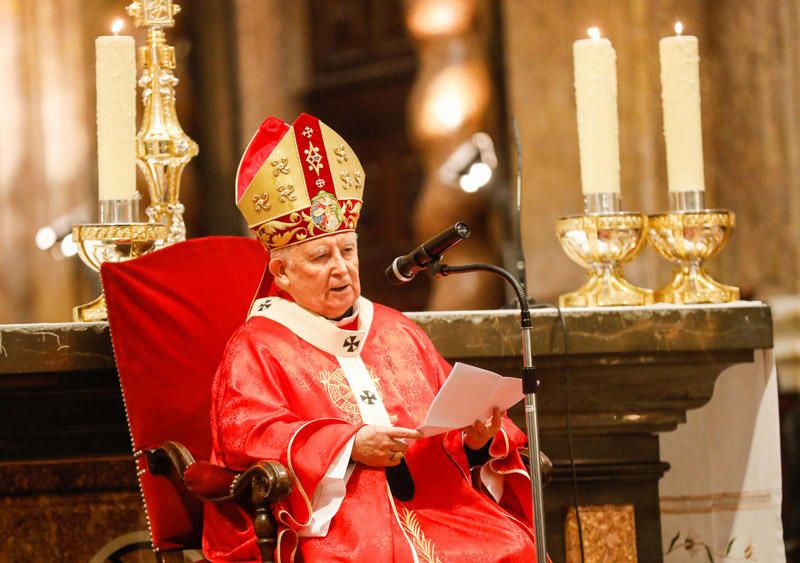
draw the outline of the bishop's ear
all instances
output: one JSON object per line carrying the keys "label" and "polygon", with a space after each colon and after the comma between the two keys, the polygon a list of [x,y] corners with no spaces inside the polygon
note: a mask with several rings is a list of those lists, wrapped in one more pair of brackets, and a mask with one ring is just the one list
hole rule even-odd
{"label": "bishop's ear", "polygon": [[287,262],[282,258],[272,258],[269,263],[268,268],[276,283],[281,290],[286,290],[288,285],[288,277],[286,271]]}

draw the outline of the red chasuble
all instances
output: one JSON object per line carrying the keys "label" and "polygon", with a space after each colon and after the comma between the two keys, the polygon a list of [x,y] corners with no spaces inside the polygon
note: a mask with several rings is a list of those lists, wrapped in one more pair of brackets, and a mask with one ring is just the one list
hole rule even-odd
{"label": "red chasuble", "polygon": [[[346,368],[354,358],[366,371],[392,424],[415,429],[422,424],[429,405],[451,369],[421,329],[400,312],[359,299],[358,331],[343,330],[326,320],[306,330],[282,321],[281,312],[300,307],[281,298],[256,299],[249,320],[230,338],[212,390],[213,461],[239,471],[260,459],[278,459],[290,469],[294,481],[291,496],[274,507],[279,527],[277,561],[460,562],[537,561],[531,523],[530,482],[517,449],[525,446],[525,435],[507,418],[489,448],[490,459],[482,471],[494,480],[499,503],[473,485],[460,429],[413,442],[406,456],[415,491],[412,499],[404,502],[392,497],[384,469],[355,464],[346,482],[346,492],[323,537],[303,537],[315,509],[315,492],[337,456],[363,424],[361,401],[374,404],[372,393],[355,389]],[[250,517],[239,506],[208,504],[205,511],[204,553],[210,561],[260,561]]]}

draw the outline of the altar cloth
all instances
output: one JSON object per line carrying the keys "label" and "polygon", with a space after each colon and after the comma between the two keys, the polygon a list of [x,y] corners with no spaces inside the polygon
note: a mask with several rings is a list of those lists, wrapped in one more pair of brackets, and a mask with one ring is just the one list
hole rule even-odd
{"label": "altar cloth", "polygon": [[660,483],[660,502],[664,561],[668,563],[745,561],[786,562],[781,519],[782,488],[778,407],[777,373],[772,349],[754,350],[754,362],[732,365],[720,374],[712,398],[706,406],[687,412],[687,422],[673,432],[660,434],[661,458],[672,465]]}

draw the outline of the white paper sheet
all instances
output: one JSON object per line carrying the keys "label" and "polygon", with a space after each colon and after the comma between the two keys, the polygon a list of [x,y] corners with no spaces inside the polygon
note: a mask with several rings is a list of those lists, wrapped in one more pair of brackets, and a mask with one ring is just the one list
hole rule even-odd
{"label": "white paper sheet", "polygon": [[475,420],[484,420],[492,415],[494,406],[504,410],[508,409],[523,398],[521,378],[505,377],[493,372],[458,362],[454,366],[448,377],[431,404],[424,423],[419,429],[426,437],[474,424]]}

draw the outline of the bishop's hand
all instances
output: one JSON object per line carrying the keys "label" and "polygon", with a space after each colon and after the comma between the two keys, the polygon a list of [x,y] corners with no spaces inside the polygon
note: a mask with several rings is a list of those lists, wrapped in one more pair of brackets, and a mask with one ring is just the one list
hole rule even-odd
{"label": "bishop's hand", "polygon": [[495,406],[492,417],[483,421],[476,420],[474,424],[463,428],[464,438],[464,444],[469,448],[473,450],[479,450],[484,447],[491,438],[493,438],[500,428],[505,411],[501,411]]}
{"label": "bishop's hand", "polygon": [[386,426],[366,425],[359,429],[356,434],[351,455],[353,461],[373,467],[387,467],[399,465],[409,447],[407,440],[415,440],[425,437],[422,433],[413,429]]}

